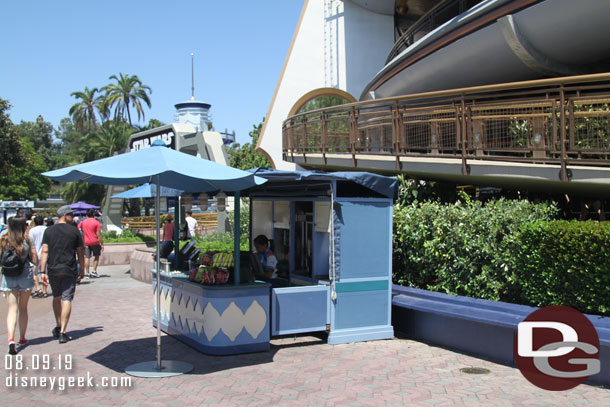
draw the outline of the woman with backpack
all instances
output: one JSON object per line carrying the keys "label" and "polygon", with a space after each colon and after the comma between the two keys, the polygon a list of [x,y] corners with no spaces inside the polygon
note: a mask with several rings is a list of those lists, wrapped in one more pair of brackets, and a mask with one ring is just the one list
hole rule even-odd
{"label": "woman with backpack", "polygon": [[8,232],[0,238],[0,260],[2,264],[2,280],[0,288],[7,296],[8,307],[7,314],[7,326],[9,353],[13,355],[17,353],[14,337],[17,321],[17,315],[19,315],[20,338],[19,345],[24,345],[28,342],[25,336],[28,322],[28,312],[27,308],[32,288],[34,287],[33,272],[30,262],[37,265],[38,261],[36,249],[25,234],[27,223],[25,217],[11,217],[8,222]]}

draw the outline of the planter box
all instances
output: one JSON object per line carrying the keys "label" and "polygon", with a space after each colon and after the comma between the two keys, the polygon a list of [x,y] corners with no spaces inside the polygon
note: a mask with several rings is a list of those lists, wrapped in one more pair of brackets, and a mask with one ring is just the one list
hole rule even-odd
{"label": "planter box", "polygon": [[155,267],[153,255],[156,249],[153,247],[139,247],[133,251],[129,262],[130,266],[130,272],[131,278],[148,283],[152,283],[152,275],[151,271]]}
{"label": "planter box", "polygon": [[125,265],[130,264],[130,259],[133,252],[139,248],[147,248],[147,243],[143,242],[141,243],[108,243],[104,244],[104,250],[100,256],[99,265],[103,266],[108,265]]}
{"label": "planter box", "polygon": [[[401,286],[393,285],[392,292],[392,324],[396,330],[404,333],[410,338],[460,351],[508,365],[516,366],[513,355],[513,343],[518,324],[538,308],[520,305],[445,294]],[[586,315],[597,330],[600,342],[600,353],[601,373],[589,377],[588,382],[610,386],[610,318],[591,315]]]}

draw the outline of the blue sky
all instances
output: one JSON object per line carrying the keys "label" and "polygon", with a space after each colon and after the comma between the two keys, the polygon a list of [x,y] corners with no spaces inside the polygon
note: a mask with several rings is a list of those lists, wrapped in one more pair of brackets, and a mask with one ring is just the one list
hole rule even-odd
{"label": "blue sky", "polygon": [[0,66],[0,98],[8,100],[13,106],[9,112],[12,122],[34,121],[39,114],[56,127],[76,101],[69,93],[110,83],[108,76],[121,73],[137,74],[144,84],[152,87],[151,109],[145,108],[145,123],[152,117],[169,124],[174,121],[175,104],[191,97],[191,52],[195,54],[195,97],[212,105],[210,112],[216,131],[236,130],[238,143],[250,142],[248,132],[266,116],[303,4],[303,0],[243,0],[223,1],[215,0],[137,1],[133,0],[81,1],[48,1],[18,0],[4,3],[0,20],[3,28],[2,59]]}

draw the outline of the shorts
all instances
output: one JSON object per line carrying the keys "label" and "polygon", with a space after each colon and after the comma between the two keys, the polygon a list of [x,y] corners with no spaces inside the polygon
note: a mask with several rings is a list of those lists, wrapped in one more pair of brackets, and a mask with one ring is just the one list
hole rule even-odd
{"label": "shorts", "polygon": [[52,290],[52,294],[54,298],[60,297],[64,301],[72,301],[74,297],[77,277],[73,276],[48,276],[50,285]]}
{"label": "shorts", "polygon": [[85,246],[85,258],[91,258],[92,254],[95,257],[99,257],[101,253],[101,245],[91,245],[89,246]]}
{"label": "shorts", "polygon": [[2,281],[0,284],[0,291],[9,291],[17,289],[21,291],[31,290],[34,286],[33,273],[34,268],[28,263],[24,266],[24,272],[19,276],[15,277],[11,277],[2,275]]}

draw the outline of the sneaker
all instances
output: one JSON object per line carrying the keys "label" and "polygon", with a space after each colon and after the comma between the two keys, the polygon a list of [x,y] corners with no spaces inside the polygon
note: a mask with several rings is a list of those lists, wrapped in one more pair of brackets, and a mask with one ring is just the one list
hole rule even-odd
{"label": "sneaker", "polygon": [[16,355],[17,353],[16,349],[15,342],[11,340],[10,342],[9,340],[9,348],[8,353],[11,355]]}
{"label": "sneaker", "polygon": [[94,278],[98,278],[99,276],[97,272],[96,271],[92,271],[90,274],[90,276]]}
{"label": "sneaker", "polygon": [[28,340],[26,339],[22,339],[17,343],[21,346],[23,346],[27,344],[28,342]]}
{"label": "sneaker", "polygon": [[56,327],[52,330],[52,334],[56,339],[59,338],[60,334],[60,327],[58,326]]}
{"label": "sneaker", "polygon": [[87,280],[91,279],[90,278],[90,276],[88,273],[87,276],[86,274],[84,278]]}
{"label": "sneaker", "polygon": [[59,336],[59,343],[62,344],[67,342],[72,339],[65,333],[60,333]]}

